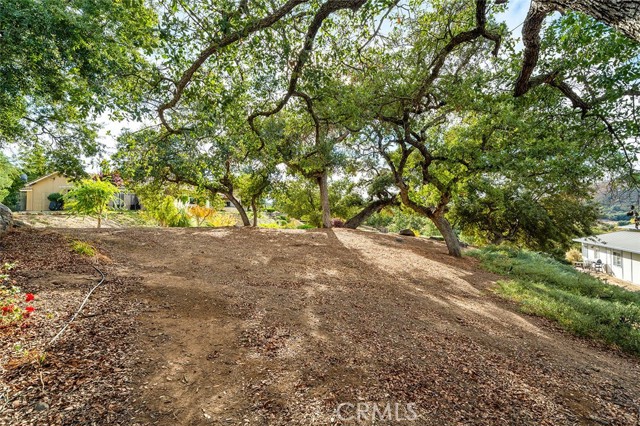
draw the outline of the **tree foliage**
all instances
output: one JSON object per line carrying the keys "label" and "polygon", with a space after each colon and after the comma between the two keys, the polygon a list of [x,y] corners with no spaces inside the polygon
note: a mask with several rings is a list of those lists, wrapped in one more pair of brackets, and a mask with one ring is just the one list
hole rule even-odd
{"label": "tree foliage", "polygon": [[[506,7],[503,2],[457,0],[401,3],[384,0],[338,0],[261,3],[184,0],[147,8],[144,3],[71,1],[64,8],[55,0],[34,4],[20,0],[12,0],[1,28],[15,24],[0,44],[7,53],[0,64],[7,72],[0,82],[0,93],[17,98],[0,126],[0,137],[42,138],[71,148],[47,151],[50,158],[66,170],[77,169],[96,134],[90,118],[105,111],[146,121],[144,128],[121,135],[115,164],[126,181],[162,188],[172,184],[226,196],[238,210],[245,226],[256,225],[260,211],[271,198],[280,210],[319,226],[330,227],[332,217],[344,218],[347,226],[356,227],[372,215],[391,207],[427,218],[442,234],[452,255],[461,255],[456,227],[480,241],[503,241],[548,250],[563,248],[573,236],[587,233],[595,217],[588,187],[606,174],[620,174],[636,160],[639,133],[636,105],[640,76],[638,43],[596,20],[593,16],[621,29],[621,24],[585,8],[586,2],[551,7],[547,1],[535,2],[524,26],[524,51],[518,51],[516,39],[496,17]],[[549,10],[559,7],[568,12],[543,26]],[[53,12],[38,18],[22,13],[34,9]],[[157,206],[170,204],[161,191]],[[59,36],[47,40],[41,35],[48,32]]]}
{"label": "tree foliage", "polygon": [[15,179],[18,178],[19,180],[18,171],[10,162],[8,158],[4,155],[0,153],[0,202],[4,202],[6,197],[11,193],[11,187]]}
{"label": "tree foliage", "polygon": [[97,219],[97,228],[101,228],[102,219],[106,217],[109,204],[114,198],[115,194],[119,191],[117,187],[109,182],[98,180],[85,179],[81,181],[70,191],[65,196],[65,208],[77,214],[92,216]]}
{"label": "tree foliage", "polygon": [[148,60],[156,44],[156,13],[143,2],[102,0],[93,1],[81,0],[7,0],[0,3],[0,146],[15,142],[30,146],[39,143],[47,143],[50,155],[60,163],[58,168],[72,165],[69,160],[84,155],[94,155],[100,147],[96,145],[97,127],[94,119],[102,114],[110,113],[113,118],[138,117],[144,112],[145,82],[153,72]]}

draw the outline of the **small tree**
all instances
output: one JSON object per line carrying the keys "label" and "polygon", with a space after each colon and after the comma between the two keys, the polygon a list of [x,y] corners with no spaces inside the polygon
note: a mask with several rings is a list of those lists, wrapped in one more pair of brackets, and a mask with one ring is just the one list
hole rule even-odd
{"label": "small tree", "polygon": [[92,216],[96,217],[98,221],[97,228],[101,228],[101,222],[103,215],[106,215],[109,203],[118,192],[118,188],[109,182],[98,180],[83,180],[78,184],[65,197],[65,206],[71,211],[78,214]]}

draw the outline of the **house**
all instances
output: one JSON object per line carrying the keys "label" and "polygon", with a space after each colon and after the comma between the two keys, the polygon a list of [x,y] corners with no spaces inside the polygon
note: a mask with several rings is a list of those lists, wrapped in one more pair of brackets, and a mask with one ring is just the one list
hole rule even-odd
{"label": "house", "polygon": [[640,285],[640,231],[635,230],[634,226],[629,226],[624,230],[595,236],[576,239],[574,241],[582,243],[582,254],[584,262],[595,262],[599,260],[602,262],[604,272],[617,278]]}
{"label": "house", "polygon": [[114,209],[127,210],[140,210],[141,208],[140,202],[136,194],[128,192],[123,188],[125,187],[120,187],[120,191],[115,195],[113,200],[109,203],[109,207]]}
{"label": "house", "polygon": [[[73,188],[73,183],[67,178],[59,172],[54,172],[27,183],[20,191],[21,195],[20,206],[22,211],[44,211],[49,210],[50,201],[47,197],[53,193],[57,193],[64,194]],[[112,208],[131,210],[136,210],[140,208],[140,204],[136,195],[128,192],[122,186],[120,192],[116,194],[113,201],[108,205]]]}
{"label": "house", "polygon": [[21,195],[21,204],[22,210],[31,211],[42,211],[49,210],[50,201],[47,197],[53,193],[67,193],[74,185],[64,176],[58,172],[54,172],[27,183],[20,191]]}
{"label": "house", "polygon": [[[221,194],[219,194],[221,198],[224,205],[224,209],[226,212],[229,208],[230,211],[237,212],[237,210],[227,195]],[[241,203],[242,202],[239,196],[235,198]]]}

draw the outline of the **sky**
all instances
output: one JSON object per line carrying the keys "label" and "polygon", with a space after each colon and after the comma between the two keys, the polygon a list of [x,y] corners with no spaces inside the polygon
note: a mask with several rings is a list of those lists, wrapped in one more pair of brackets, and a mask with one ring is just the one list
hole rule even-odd
{"label": "sky", "polygon": [[497,14],[498,20],[502,20],[506,22],[508,26],[508,28],[512,31],[517,28],[517,29],[514,35],[520,35],[520,27],[524,20],[528,11],[530,2],[529,0],[510,0],[507,5],[507,10],[503,13]]}
{"label": "sky", "polygon": [[[105,156],[108,157],[115,152],[116,142],[116,138],[121,131],[127,128],[131,130],[135,130],[142,127],[141,123],[122,121],[124,122],[118,122],[110,120],[107,114],[100,117],[99,122],[103,126],[99,134],[98,140],[103,146],[105,150]],[[505,12],[497,14],[497,20],[506,22],[508,27],[513,33],[513,37],[520,37],[521,27],[529,8],[530,0],[510,0],[507,4],[507,8]],[[88,168],[90,172],[94,171],[99,159],[92,164],[87,164]],[[521,47],[520,42],[517,46]]]}

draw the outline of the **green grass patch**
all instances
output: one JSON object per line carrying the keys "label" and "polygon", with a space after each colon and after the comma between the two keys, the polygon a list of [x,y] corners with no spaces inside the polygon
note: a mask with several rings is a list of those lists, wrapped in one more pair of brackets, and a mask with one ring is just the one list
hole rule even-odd
{"label": "green grass patch", "polygon": [[479,259],[483,268],[495,273],[508,276],[508,279],[498,281],[495,291],[501,296],[519,303],[522,311],[551,319],[558,322],[563,328],[577,335],[594,339],[619,347],[628,352],[640,355],[640,292],[629,291],[621,287],[608,284],[599,279],[577,271],[572,267],[539,253],[494,247],[489,247],[473,251],[469,254]]}
{"label": "green grass patch", "polygon": [[76,240],[71,242],[71,247],[74,252],[78,254],[92,257],[96,255],[97,251],[93,246],[83,241]]}
{"label": "green grass patch", "polygon": [[269,223],[261,223],[257,226],[260,228],[271,229],[284,229],[285,227],[276,222],[273,222]]}
{"label": "green grass patch", "polygon": [[119,225],[125,227],[152,227],[157,226],[156,221],[147,217],[142,210],[117,210],[109,212],[109,219],[115,222]]}

